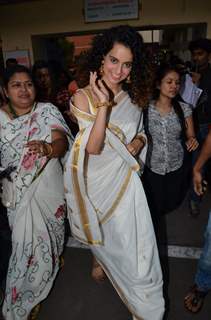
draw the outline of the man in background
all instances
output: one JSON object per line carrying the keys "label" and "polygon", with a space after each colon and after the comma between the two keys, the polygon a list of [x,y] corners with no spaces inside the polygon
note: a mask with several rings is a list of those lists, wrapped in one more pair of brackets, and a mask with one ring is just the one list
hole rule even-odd
{"label": "man in background", "polygon": [[[211,40],[204,38],[198,40],[192,41],[189,45],[189,50],[191,51],[192,59],[193,64],[191,73],[193,82],[201,89],[203,90],[201,95],[193,112],[195,131],[197,135],[197,139],[199,143],[198,151],[195,152],[193,162],[195,163],[196,160],[201,147],[208,133],[209,129],[211,125],[211,67],[209,63],[211,56]],[[191,188],[189,205],[190,209],[190,213],[193,217],[197,217],[200,212],[200,207],[201,197],[195,192],[193,187]]]}
{"label": "man in background", "polygon": [[[195,277],[195,283],[189,292],[186,296],[184,301],[186,309],[192,313],[196,313],[199,312],[203,305],[204,299],[207,294],[211,289],[211,210],[210,208],[209,218],[204,237],[205,240],[203,249],[198,265],[197,271]],[[199,156],[194,167],[193,172],[193,181],[195,192],[200,196],[203,194],[205,185],[204,186],[203,178],[201,172],[204,165],[209,158],[211,158],[211,129],[210,129]]]}

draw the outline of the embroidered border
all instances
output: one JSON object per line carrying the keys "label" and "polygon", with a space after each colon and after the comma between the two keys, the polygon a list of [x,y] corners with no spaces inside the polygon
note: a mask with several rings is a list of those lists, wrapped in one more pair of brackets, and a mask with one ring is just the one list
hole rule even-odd
{"label": "embroidered border", "polygon": [[85,203],[82,195],[80,189],[77,172],[78,172],[78,164],[79,154],[81,142],[82,137],[85,130],[86,129],[82,129],[79,134],[73,146],[74,150],[73,155],[73,159],[71,167],[73,180],[73,185],[75,193],[79,208],[83,229],[87,239],[88,243],[93,244],[99,244],[102,242],[100,241],[94,241],[92,235],[90,228],[89,218],[87,212]]}

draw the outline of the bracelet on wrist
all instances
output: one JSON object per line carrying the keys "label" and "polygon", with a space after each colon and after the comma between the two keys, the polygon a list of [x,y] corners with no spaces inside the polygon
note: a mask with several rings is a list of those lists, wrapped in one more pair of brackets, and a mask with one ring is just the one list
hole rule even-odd
{"label": "bracelet on wrist", "polygon": [[47,153],[44,155],[49,158],[52,156],[53,152],[53,148],[51,143],[45,143],[47,149]]}
{"label": "bracelet on wrist", "polygon": [[146,139],[142,136],[137,136],[134,138],[140,140],[143,144],[145,147],[146,141]]}
{"label": "bracelet on wrist", "polygon": [[110,108],[108,107],[112,107],[113,103],[108,101],[104,101],[106,102],[99,102],[96,104],[96,108],[106,107]]}

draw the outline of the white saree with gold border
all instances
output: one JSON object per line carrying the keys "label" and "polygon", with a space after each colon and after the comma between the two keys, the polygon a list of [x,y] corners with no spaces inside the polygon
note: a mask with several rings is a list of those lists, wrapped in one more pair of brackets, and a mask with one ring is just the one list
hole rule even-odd
{"label": "white saree with gold border", "polygon": [[162,276],[155,237],[150,214],[140,178],[137,173],[139,165],[135,158],[128,152],[126,146],[137,134],[144,135],[143,127],[142,112],[136,105],[132,104],[128,95],[120,93],[121,100],[113,107],[106,133],[104,148],[99,155],[87,155],[85,148],[96,116],[96,109],[92,100],[84,90],[89,102],[90,114],[84,112],[72,105],[72,111],[78,119],[80,130],[77,136],[66,164],[65,175],[65,187],[69,218],[72,232],[75,238],[82,242],[89,244],[90,248],[120,296],[133,315],[134,319],[153,320],[162,320],[164,311],[164,302],[162,292]]}

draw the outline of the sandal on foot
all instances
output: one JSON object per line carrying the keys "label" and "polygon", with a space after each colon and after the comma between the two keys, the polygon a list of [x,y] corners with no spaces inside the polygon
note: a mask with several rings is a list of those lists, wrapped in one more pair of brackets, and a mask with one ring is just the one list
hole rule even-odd
{"label": "sandal on foot", "polygon": [[200,291],[197,286],[198,285],[194,285],[186,296],[184,300],[184,303],[185,307],[189,312],[194,313],[198,313],[202,308],[204,301],[206,294],[207,296],[207,291]]}
{"label": "sandal on foot", "polygon": [[38,314],[40,310],[41,304],[39,304],[35,306],[30,313],[29,318],[28,316],[28,320],[36,320],[38,316]]}
{"label": "sandal on foot", "polygon": [[100,283],[104,281],[106,277],[106,276],[102,268],[98,262],[94,259],[93,264],[92,271],[91,273],[92,277],[96,282]]}

